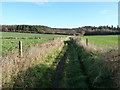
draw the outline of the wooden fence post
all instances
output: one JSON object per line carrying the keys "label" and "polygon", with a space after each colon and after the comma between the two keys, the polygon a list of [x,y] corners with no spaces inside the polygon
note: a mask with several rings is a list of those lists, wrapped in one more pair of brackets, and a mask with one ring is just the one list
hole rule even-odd
{"label": "wooden fence post", "polygon": [[86,37],[86,46],[88,46],[88,39]]}
{"label": "wooden fence post", "polygon": [[23,56],[22,51],[22,41],[19,41],[19,57],[22,57]]}

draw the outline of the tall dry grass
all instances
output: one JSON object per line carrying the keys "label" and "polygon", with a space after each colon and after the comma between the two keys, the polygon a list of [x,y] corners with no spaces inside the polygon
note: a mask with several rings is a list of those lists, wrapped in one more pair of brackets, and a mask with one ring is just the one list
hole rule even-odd
{"label": "tall dry grass", "polygon": [[115,86],[119,88],[120,88],[120,56],[118,52],[118,46],[117,48],[113,48],[113,50],[111,49],[112,50],[106,49],[104,49],[96,46],[89,43],[87,47],[86,42],[86,41],[82,39],[78,38],[75,38],[75,40],[76,40],[78,45],[82,45],[86,51],[90,53],[91,51],[97,53],[99,58],[99,61],[105,65],[109,70],[111,72],[112,76],[111,78],[113,79],[114,83]]}
{"label": "tall dry grass", "polygon": [[[1,53],[2,49],[2,39],[0,39],[0,89],[2,88],[2,64],[1,66],[2,62],[2,51]],[[2,37],[2,33],[0,33],[0,38]],[[2,27],[0,25],[0,31]]]}
{"label": "tall dry grass", "polygon": [[[51,54],[54,59],[56,56],[54,54],[55,51],[59,51],[59,53],[62,49],[64,45],[64,41],[68,39],[67,37],[62,37],[60,38],[56,38],[53,40],[47,43],[40,45],[36,45],[35,47],[31,47],[25,51],[23,53],[23,57],[19,58],[18,53],[19,52],[14,52],[10,53],[5,56],[2,57],[2,84],[3,88],[8,88],[8,87],[10,88],[11,87],[12,89],[14,82],[12,82],[12,79],[17,76],[20,72],[27,70],[28,68],[36,66],[36,65],[44,63],[46,57]],[[51,63],[46,63],[49,64],[53,64]]]}

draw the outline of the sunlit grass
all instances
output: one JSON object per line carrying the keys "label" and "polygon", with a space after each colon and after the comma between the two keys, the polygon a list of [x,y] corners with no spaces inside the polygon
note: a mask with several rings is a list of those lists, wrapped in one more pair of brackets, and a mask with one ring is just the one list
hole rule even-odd
{"label": "sunlit grass", "polygon": [[23,33],[9,32],[0,32],[1,35],[2,33],[2,37],[40,37],[49,38],[58,37],[62,37],[66,35],[62,35],[48,34],[35,34],[27,33]]}
{"label": "sunlit grass", "polygon": [[88,41],[89,43],[99,47],[107,49],[106,48],[108,49],[109,48],[114,48],[114,49],[118,47],[118,35],[112,35],[106,36],[108,35],[104,36],[85,36],[81,38],[85,39],[88,38]]}
{"label": "sunlit grass", "polygon": [[53,38],[62,37],[66,36],[64,35],[57,35],[43,34],[37,34],[23,33],[18,33],[4,32],[0,32],[1,35],[2,33],[2,37],[18,37],[22,38],[23,37],[28,37],[26,38],[30,37],[34,38],[35,37],[41,37],[41,39],[4,39],[0,40],[3,42],[1,43],[0,44],[2,47],[2,51],[1,50],[0,52],[2,52],[3,55],[4,54],[10,51],[17,50],[18,49],[18,45],[19,41],[22,41],[23,45],[23,50],[24,50],[32,46],[35,46],[37,44],[42,44],[51,40],[53,40]]}

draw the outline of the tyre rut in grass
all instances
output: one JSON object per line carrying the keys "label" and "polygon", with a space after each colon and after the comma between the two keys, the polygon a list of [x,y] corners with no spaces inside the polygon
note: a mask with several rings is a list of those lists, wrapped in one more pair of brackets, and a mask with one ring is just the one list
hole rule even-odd
{"label": "tyre rut in grass", "polygon": [[85,76],[81,67],[81,63],[79,61],[78,56],[76,50],[76,46],[75,48],[74,41],[72,40],[66,41],[67,45],[68,43],[68,48],[66,52],[59,63],[57,67],[55,75],[53,81],[52,88],[88,88],[88,84],[86,80],[86,76]]}
{"label": "tyre rut in grass", "polygon": [[[65,46],[66,49],[62,49],[64,50],[63,53],[64,51],[63,55],[64,54],[62,58],[61,59],[61,60],[58,64],[56,70],[56,72],[53,78],[52,86],[50,87],[55,88],[59,87],[59,83],[61,79],[64,67],[67,56],[68,48]],[[67,43],[65,42],[64,42],[65,44]]]}
{"label": "tyre rut in grass", "polygon": [[78,53],[76,52],[77,46],[76,48],[74,40],[70,40],[68,43],[68,45],[69,49],[67,58],[65,67],[64,72],[64,74],[60,84],[60,87],[67,88],[89,88],[88,83],[86,79],[86,77],[84,73],[84,72],[81,67],[82,67],[81,63],[78,61],[80,61],[78,57]]}

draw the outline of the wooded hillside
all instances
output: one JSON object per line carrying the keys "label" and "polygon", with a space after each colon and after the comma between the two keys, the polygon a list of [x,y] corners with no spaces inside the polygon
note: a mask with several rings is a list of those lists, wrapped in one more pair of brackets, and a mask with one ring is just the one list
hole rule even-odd
{"label": "wooded hillside", "polygon": [[47,26],[37,25],[2,25],[2,31],[5,32],[13,32],[28,33],[33,33],[48,34],[57,34],[72,35],[84,35],[82,34],[89,35],[109,35],[120,34],[119,29],[120,29],[118,25],[117,28],[112,26],[101,26],[97,27],[93,26],[87,26],[75,28],[69,29],[71,28],[52,28]]}

